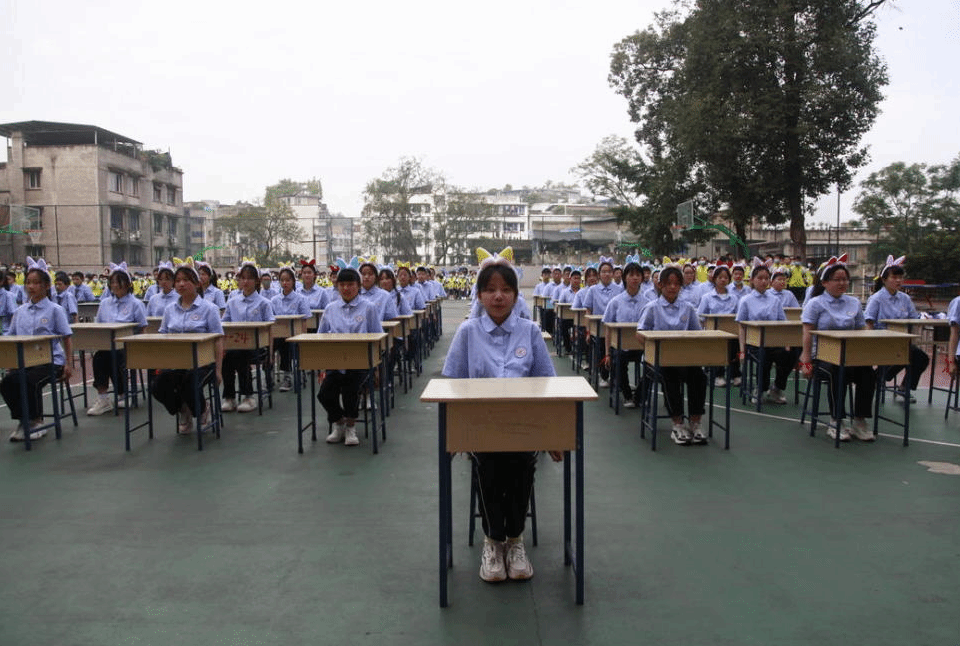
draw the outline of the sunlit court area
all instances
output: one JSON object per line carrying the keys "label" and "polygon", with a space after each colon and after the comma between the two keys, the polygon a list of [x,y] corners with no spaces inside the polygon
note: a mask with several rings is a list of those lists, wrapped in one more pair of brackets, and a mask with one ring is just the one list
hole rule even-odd
{"label": "sunlit court area", "polygon": [[0,340],[0,646],[595,645],[959,646],[960,638],[960,167],[956,77],[958,9],[956,0],[599,0],[590,4],[535,0],[463,6],[432,0],[328,4],[283,0],[263,7],[174,0],[161,5],[10,0],[0,10]]}

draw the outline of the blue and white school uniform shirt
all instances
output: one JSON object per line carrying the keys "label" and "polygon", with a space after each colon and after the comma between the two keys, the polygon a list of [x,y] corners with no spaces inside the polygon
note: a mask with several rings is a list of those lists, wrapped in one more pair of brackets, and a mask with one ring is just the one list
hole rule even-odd
{"label": "blue and white school uniform shirt", "polygon": [[[69,325],[66,313],[61,306],[56,304],[48,298],[44,297],[37,304],[30,301],[20,306],[13,315],[9,328],[5,331],[5,335],[48,335],[71,336],[72,331]],[[52,362],[56,365],[63,366],[65,362],[65,354],[59,339],[54,342]]]}
{"label": "blue and white school uniform shirt", "polygon": [[612,298],[605,309],[602,320],[605,323],[615,323],[638,322],[640,318],[640,314],[642,310],[646,305],[648,301],[645,295],[638,290],[637,295],[630,295],[628,291],[624,291]]}
{"label": "blue and white school uniform shirt", "polygon": [[18,306],[16,302],[15,295],[11,292],[5,289],[0,288],[0,322],[2,322],[4,332],[9,328],[11,318]]}
{"label": "blue and white school uniform shirt", "polygon": [[213,303],[206,301],[198,296],[189,307],[183,308],[179,298],[168,306],[164,311],[159,331],[161,333],[214,333],[223,334],[219,310]]}
{"label": "blue and white school uniform shirt", "polygon": [[286,295],[281,294],[274,297],[271,301],[274,315],[299,315],[308,319],[312,314],[305,298],[299,292],[293,291]]}
{"label": "blue and white school uniform shirt", "polygon": [[165,294],[162,292],[158,292],[151,297],[147,305],[147,316],[155,317],[162,316],[169,305],[179,300],[179,296],[175,290],[172,289]]}
{"label": "blue and white school uniform shirt", "polygon": [[95,320],[99,323],[124,323],[128,322],[137,323],[141,329],[147,325],[146,316],[146,306],[130,292],[119,299],[113,294],[103,296],[100,302]]}
{"label": "blue and white school uniform shirt", "polygon": [[672,303],[668,302],[662,295],[655,300],[648,303],[641,312],[637,330],[656,330],[660,331],[675,330],[701,330],[702,327],[695,309],[688,301],[682,301],[679,297]]}
{"label": "blue and white school uniform shirt", "polygon": [[589,309],[592,315],[603,315],[609,302],[617,295],[623,291],[623,288],[612,282],[608,285],[603,285],[603,283],[598,283],[592,286],[588,294],[584,298],[583,302],[585,307]]}
{"label": "blue and white school uniform shirt", "polygon": [[697,311],[699,315],[714,314],[735,314],[738,308],[739,300],[736,296],[728,292],[722,295],[717,293],[715,289],[702,296]]}
{"label": "blue and white school uniform shirt", "polygon": [[396,318],[398,314],[395,298],[391,298],[391,294],[375,285],[368,290],[361,288],[359,297],[373,302],[377,306],[381,321],[391,320]]}
{"label": "blue and white school uniform shirt", "polygon": [[[801,321],[806,324],[812,324],[815,330],[850,330],[863,329],[865,325],[865,318],[858,299],[848,294],[844,294],[836,298],[825,292],[820,295],[809,300],[803,309]],[[816,357],[817,339],[814,335],[812,353]]]}
{"label": "blue and white school uniform shirt", "polygon": [[383,332],[381,321],[377,305],[371,300],[361,298],[359,295],[349,302],[344,302],[341,297],[336,301],[328,304],[320,321],[318,333],[374,333]]}
{"label": "blue and white school uniform shirt", "polygon": [[399,289],[402,296],[408,303],[411,310],[424,310],[426,307],[422,291],[413,284],[408,284],[407,286]]}
{"label": "blue and white school uniform shirt", "polygon": [[538,325],[527,319],[521,319],[514,312],[499,326],[485,312],[479,317],[466,320],[458,327],[447,354],[442,372],[445,378],[487,378],[556,376],[555,369]]}
{"label": "blue and white school uniform shirt", "polygon": [[744,281],[738,288],[736,284],[731,282],[727,288],[728,292],[734,295],[739,299],[741,299],[745,296],[753,291]]}
{"label": "blue and white school uniform shirt", "polygon": [[281,290],[273,284],[268,288],[265,288],[261,285],[259,292],[268,302],[272,300],[273,297],[279,295]]}
{"label": "blue and white school uniform shirt", "polygon": [[700,285],[696,280],[688,285],[682,287],[677,298],[678,301],[683,301],[688,302],[695,310],[699,304],[701,296]]}
{"label": "blue and white school uniform shirt", "polygon": [[736,321],[782,321],[786,319],[781,300],[771,294],[771,290],[767,289],[762,293],[753,290],[747,295],[740,299],[736,313]]}
{"label": "blue and white school uniform shirt", "polygon": [[97,300],[93,294],[91,288],[86,283],[82,283],[79,285],[70,285],[66,290],[71,292],[74,298],[77,303],[86,302],[94,302]]}
{"label": "blue and white school uniform shirt", "polygon": [[[522,294],[519,293],[511,312],[515,314],[522,319],[532,319],[532,313]],[[485,311],[479,299],[475,297],[471,304],[471,309],[469,318],[479,318]]]}
{"label": "blue and white school uniform shirt", "polygon": [[800,307],[799,303],[793,293],[787,289],[781,290],[777,290],[772,288],[767,291],[772,292],[774,296],[781,300],[783,307],[789,307],[793,308]]}
{"label": "blue and white school uniform shirt", "polygon": [[78,307],[77,302],[69,289],[66,289],[62,292],[56,293],[54,297],[56,303],[64,309],[70,321],[72,316],[78,315]]}
{"label": "blue and white school uniform shirt", "polygon": [[273,322],[275,318],[272,305],[260,292],[254,291],[248,296],[240,295],[229,300],[224,311],[222,321],[227,322]]}
{"label": "blue and white school uniform shirt", "polygon": [[309,291],[302,287],[297,291],[304,299],[309,309],[324,309],[329,299],[329,292],[325,289],[315,284]]}
{"label": "blue and white school uniform shirt", "polygon": [[224,309],[226,304],[226,299],[222,290],[212,284],[203,290],[203,299],[212,303],[220,309]]}
{"label": "blue and white school uniform shirt", "polygon": [[885,319],[918,319],[919,315],[910,297],[899,290],[892,295],[886,288],[882,288],[868,299],[864,314],[865,320],[874,322],[874,329],[886,329],[886,324],[880,322]]}

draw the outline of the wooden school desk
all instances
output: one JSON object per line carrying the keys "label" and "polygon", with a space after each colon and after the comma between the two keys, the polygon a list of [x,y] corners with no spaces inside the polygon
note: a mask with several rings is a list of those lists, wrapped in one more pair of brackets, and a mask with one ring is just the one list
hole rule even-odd
{"label": "wooden school desk", "polygon": [[162,316],[158,317],[153,317],[150,316],[146,317],[147,325],[142,331],[143,334],[158,334],[160,326],[162,322]]}
{"label": "wooden school desk", "polygon": [[417,365],[417,371],[418,375],[422,373],[422,364],[427,355],[426,331],[427,327],[425,324],[427,311],[426,309],[418,310],[412,310],[414,317],[414,329],[418,331],[418,338],[416,351]]}
{"label": "wooden school desk", "polygon": [[[217,342],[222,336],[216,333],[160,333],[132,335],[118,338],[116,342],[125,344],[128,371],[143,370],[165,370],[184,369],[193,371],[191,384],[196,411],[203,411],[203,396],[197,372],[200,368],[211,367],[215,369],[217,354]],[[146,425],[149,439],[153,438],[152,392],[148,396],[148,421],[133,427],[130,426],[130,404],[128,399],[125,411],[125,449],[130,452],[130,434]],[[216,438],[220,438],[220,406],[219,387],[214,383],[215,398],[211,405],[215,407],[211,412],[211,422]],[[203,430],[198,417],[196,425],[198,450],[203,450]],[[129,398],[131,390],[129,386],[125,394]]]}
{"label": "wooden school desk", "polygon": [[[904,389],[903,422],[884,417],[883,419],[903,427],[903,445],[907,447],[909,436],[910,386],[911,369],[909,365],[909,346],[917,336],[888,330],[815,330],[811,333],[816,336],[817,354],[815,361],[837,366],[839,370],[835,391],[838,420],[844,417],[845,371],[846,367],[875,366],[884,367],[906,365],[906,384]],[[810,436],[814,436],[817,424],[819,389],[814,389]],[[879,418],[879,392],[874,394],[874,435],[878,433]],[[840,433],[836,432],[835,447],[840,447]],[[880,379],[878,370],[878,387]]]}
{"label": "wooden school desk", "polygon": [[[368,371],[366,388],[370,391],[371,436],[374,454],[379,452],[377,420],[378,405],[382,412],[384,402],[381,394],[379,405],[373,395],[375,372],[381,361],[380,347],[387,333],[321,333],[317,334],[302,334],[290,338],[295,390],[297,395],[297,421],[298,453],[303,453],[302,433],[308,428],[312,428],[312,440],[317,441],[316,410],[316,378],[310,377],[311,421],[307,424],[303,424],[303,412],[301,370],[313,372],[323,370],[360,369]],[[385,441],[385,422],[381,411],[381,434]]]}
{"label": "wooden school desk", "polygon": [[580,334],[580,328],[586,328],[587,323],[586,318],[586,308],[575,308],[571,307],[570,310],[573,322],[572,331],[573,336],[572,340],[573,346],[572,360],[573,368],[578,375],[581,370],[581,363],[587,352],[583,346],[585,336]]}
{"label": "wooden school desk", "polygon": [[619,414],[620,406],[620,394],[619,381],[620,375],[619,364],[622,359],[621,353],[631,351],[640,351],[644,349],[637,336],[637,322],[609,322],[603,324],[606,330],[610,331],[610,345],[612,360],[610,370],[610,403],[614,408],[615,414]]}
{"label": "wooden school desk", "polygon": [[392,377],[392,370],[393,370],[391,350],[394,344],[395,339],[400,338],[401,328],[400,320],[389,320],[387,321],[381,321],[381,325],[387,336],[383,341],[381,347],[383,358],[381,365],[380,387],[382,396],[385,398],[389,397],[390,406],[384,407],[383,412],[384,416],[389,416],[389,412],[394,405]]}
{"label": "wooden school desk", "polygon": [[703,314],[699,316],[703,322],[703,328],[706,330],[718,330],[737,335],[739,334],[739,328],[735,318],[736,314]]}
{"label": "wooden school desk", "polygon": [[413,314],[408,314],[404,315],[397,315],[396,320],[400,322],[400,327],[395,337],[401,340],[401,346],[400,365],[402,373],[402,379],[405,395],[408,391],[408,388],[412,385],[407,363],[407,354],[410,342],[409,334],[413,327],[415,318]]}
{"label": "wooden school desk", "polygon": [[312,318],[309,322],[307,332],[310,333],[315,333],[319,328],[320,322],[322,318],[324,310],[322,309],[311,309]]}
{"label": "wooden school desk", "polygon": [[[575,598],[578,605],[583,605],[584,555],[584,491],[583,402],[597,400],[597,394],[582,377],[539,377],[533,378],[459,379],[431,379],[421,396],[421,402],[438,402],[439,540],[440,607],[448,606],[447,570],[452,566],[452,491],[451,462],[453,453],[479,451],[563,451],[563,491],[564,501],[563,538],[564,564],[573,566],[576,583]],[[575,451],[575,489],[573,506],[575,513],[575,535],[571,536],[571,451]]]}
{"label": "wooden school desk", "polygon": [[760,381],[767,348],[802,347],[802,323],[798,321],[786,320],[788,321],[743,321],[738,324],[745,329],[745,346],[757,348],[757,370],[754,376],[745,375],[741,391],[745,402],[747,394],[756,382],[757,387],[756,398],[756,410],[760,413],[762,406],[762,394],[760,390]]}
{"label": "wooden school desk", "polygon": [[930,328],[933,332],[931,343],[930,372],[928,398],[928,404],[932,404],[933,392],[936,390],[950,394],[950,389],[935,386],[936,362],[939,345],[946,347],[946,342],[937,341],[937,337],[945,331],[948,339],[950,324],[949,319],[884,319],[879,322],[886,324],[888,331],[900,332],[908,334],[921,335],[922,330]]}
{"label": "wooden school desk", "polygon": [[546,304],[546,297],[539,295],[533,295],[534,307],[534,320],[540,322],[542,328],[542,311]]}
{"label": "wooden school desk", "polygon": [[[650,390],[642,399],[643,407],[641,418],[641,439],[648,428],[651,432],[651,449],[656,451],[657,435],[658,403],[657,398],[658,386],[662,380],[661,367],[725,367],[729,361],[729,344],[738,340],[735,335],[721,331],[661,331],[639,330],[635,333],[643,341],[644,357],[644,379],[651,379]],[[708,436],[712,438],[714,424],[725,434],[724,449],[730,449],[730,381],[725,385],[724,425],[714,421],[714,380],[708,376]]]}
{"label": "wooden school desk", "polygon": [[[260,354],[256,351],[266,350],[267,360],[269,362],[272,346],[272,332],[274,323],[267,321],[242,321],[240,322],[223,322],[222,326],[224,330],[224,350],[247,350]],[[254,365],[256,377],[256,390],[258,409],[258,414],[263,415],[263,394],[266,393],[269,408],[273,408],[272,395],[272,388],[264,389],[262,380],[263,378],[258,366]]]}
{"label": "wooden school desk", "polygon": [[82,322],[91,322],[95,321],[99,308],[99,302],[93,301],[87,301],[83,302],[77,303],[78,309],[78,320]]}
{"label": "wooden school desk", "polygon": [[[28,389],[25,376],[25,369],[32,367],[51,363],[51,383],[56,384],[56,373],[52,361],[54,345],[60,337],[56,335],[0,335],[0,368],[20,371],[20,400],[22,414],[28,417]],[[53,422],[42,427],[54,426],[56,439],[61,439],[62,432],[58,407],[59,401],[55,388],[52,398]],[[31,450],[29,419],[23,433],[25,450]]]}
{"label": "wooden school desk", "polygon": [[787,321],[801,321],[802,311],[803,307],[784,307],[784,311]]}
{"label": "wooden school desk", "polygon": [[572,303],[566,303],[557,301],[554,305],[556,313],[555,322],[555,328],[557,333],[554,339],[557,356],[562,358],[565,338],[563,331],[563,320],[572,321],[574,317],[571,311]]}
{"label": "wooden school desk", "polygon": [[[139,328],[137,323],[76,323],[71,326],[72,333],[72,349],[80,353],[80,362],[82,379],[84,408],[89,408],[88,402],[85,353],[105,350],[111,352],[111,365],[115,384],[120,383],[120,379],[127,377],[119,375],[117,356],[119,349],[116,341],[117,337],[135,334]],[[118,400],[119,396],[114,387],[113,395],[115,416],[119,414]],[[136,404],[136,389],[133,394]]]}

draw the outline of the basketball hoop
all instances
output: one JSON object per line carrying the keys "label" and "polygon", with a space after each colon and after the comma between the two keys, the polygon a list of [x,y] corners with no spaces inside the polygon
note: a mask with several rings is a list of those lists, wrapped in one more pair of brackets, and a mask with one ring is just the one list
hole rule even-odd
{"label": "basketball hoop", "polygon": [[670,227],[673,240],[679,240],[682,236],[687,227],[683,225],[674,224]]}
{"label": "basketball hoop", "polygon": [[25,232],[29,235],[32,245],[38,245],[42,237],[43,231],[42,229],[30,229]]}

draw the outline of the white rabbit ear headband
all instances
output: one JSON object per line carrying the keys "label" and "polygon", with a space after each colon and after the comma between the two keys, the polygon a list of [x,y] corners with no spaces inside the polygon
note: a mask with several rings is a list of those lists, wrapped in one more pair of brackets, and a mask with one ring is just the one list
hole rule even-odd
{"label": "white rabbit ear headband", "polygon": [[118,264],[110,263],[108,264],[109,276],[117,272],[124,272],[132,282],[132,276],[128,269],[125,261]]}
{"label": "white rabbit ear headband", "polygon": [[752,263],[752,267],[755,269],[761,267],[765,267],[772,272],[773,268],[773,260],[769,259],[765,261],[760,258],[755,256]]}
{"label": "white rabbit ear headband", "polygon": [[895,259],[892,255],[888,255],[887,259],[884,266],[880,272],[878,278],[882,278],[889,269],[893,267],[903,267],[905,256],[901,256]]}
{"label": "white rabbit ear headband", "polygon": [[848,259],[848,254],[845,253],[838,258],[834,256],[827,260],[818,272],[818,278],[822,281],[824,275],[829,268],[838,265],[842,266],[846,269],[846,263]]}
{"label": "white rabbit ear headband", "polygon": [[161,261],[158,265],[157,270],[158,272],[164,269],[168,269],[172,274],[175,270],[174,265],[172,261]]}
{"label": "white rabbit ear headband", "polygon": [[27,271],[34,269],[38,269],[45,272],[49,271],[47,264],[43,258],[39,258],[35,260],[32,257],[28,256],[26,257],[27,265]]}

